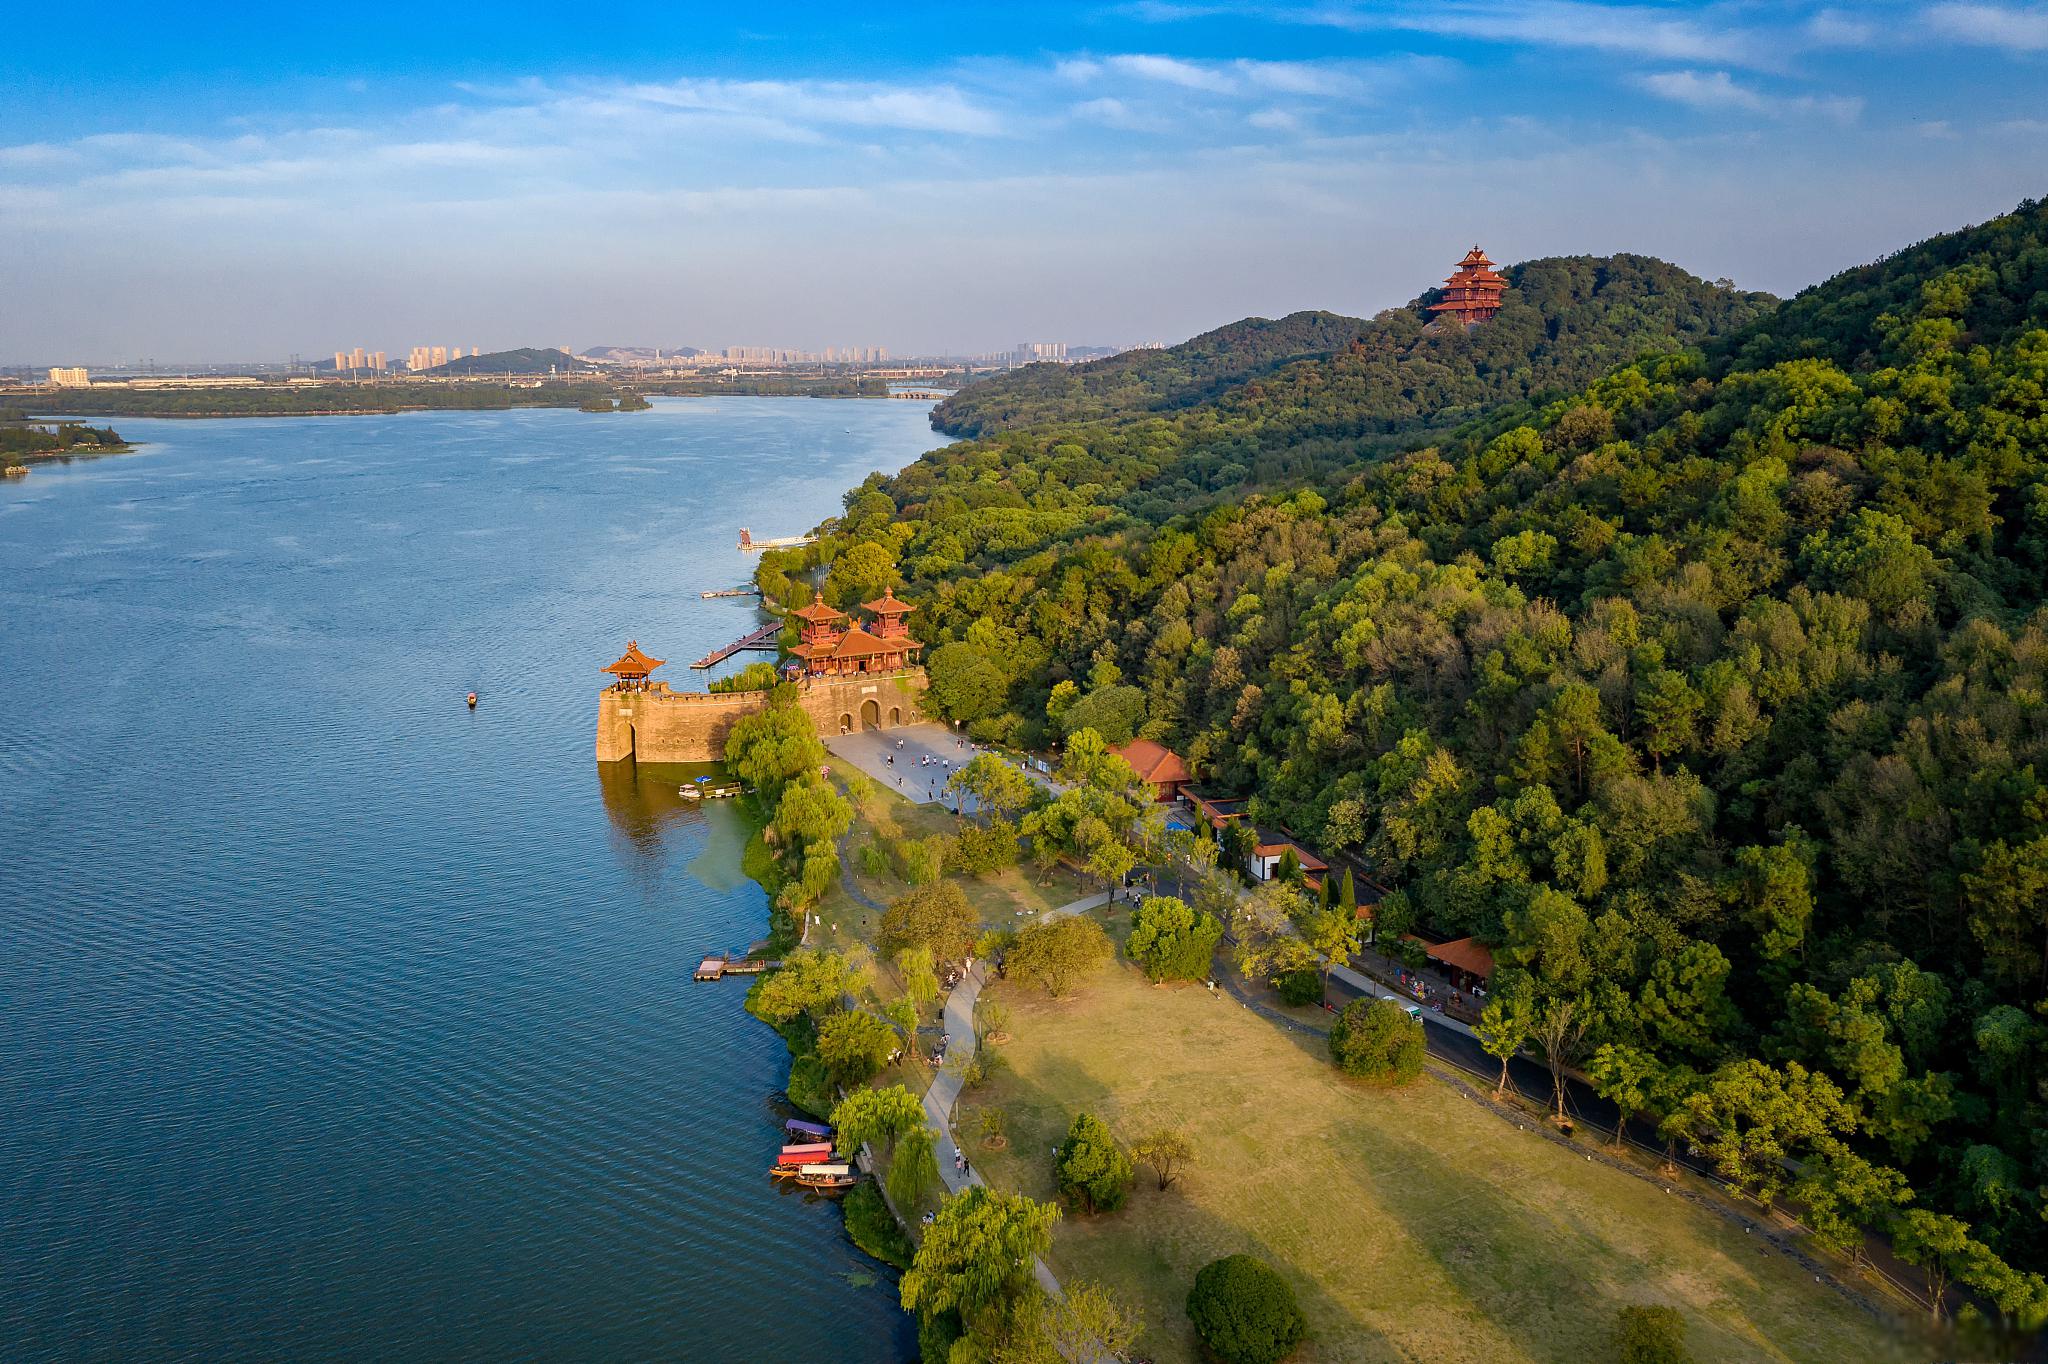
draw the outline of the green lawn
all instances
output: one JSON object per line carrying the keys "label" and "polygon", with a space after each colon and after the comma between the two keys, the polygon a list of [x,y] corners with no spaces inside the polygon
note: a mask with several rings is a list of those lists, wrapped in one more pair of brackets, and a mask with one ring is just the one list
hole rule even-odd
{"label": "green lawn", "polygon": [[[1005,983],[990,986],[1014,1011],[1004,1071],[964,1103],[955,1121],[991,1182],[1050,1198],[1050,1154],[1077,1110],[1095,1111],[1126,1139],[1153,1126],[1184,1126],[1194,1138],[1198,1164],[1163,1194],[1142,1167],[1133,1200],[1117,1215],[1062,1220],[1050,1261],[1061,1277],[1099,1279],[1143,1306],[1149,1326],[1139,1350],[1163,1362],[1197,1358],[1183,1303],[1195,1270],[1211,1259],[1242,1250],[1269,1260],[1295,1285],[1314,1332],[1301,1360],[1543,1361],[1547,1364],[1595,1364],[1613,1358],[1610,1330],[1619,1305],[1667,1303],[1684,1313],[1697,1360],[1906,1361],[1932,1357],[1903,1338],[1905,1326],[1877,1320],[1728,1222],[1506,1122],[1449,1086],[1428,1079],[1396,1092],[1368,1090],[1337,1075],[1320,1048],[1199,987],[1154,987],[1122,962],[1063,1004]],[[989,1153],[974,1138],[981,1105],[1005,1109],[1010,1147]]]}

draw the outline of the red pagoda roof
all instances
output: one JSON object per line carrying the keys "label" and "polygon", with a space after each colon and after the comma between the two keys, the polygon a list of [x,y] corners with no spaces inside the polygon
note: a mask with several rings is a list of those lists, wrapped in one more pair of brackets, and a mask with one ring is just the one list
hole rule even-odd
{"label": "red pagoda roof", "polygon": [[822,624],[848,618],[845,613],[829,606],[823,600],[821,591],[815,592],[813,603],[795,610],[790,614],[815,624]]}
{"label": "red pagoda roof", "polygon": [[909,647],[909,641],[898,639],[884,640],[856,626],[843,635],[830,652],[830,656],[836,658],[853,658],[893,652],[900,652]]}
{"label": "red pagoda roof", "polygon": [[889,617],[911,613],[916,608],[895,598],[893,594],[893,587],[888,587],[882,598],[863,603],[862,609],[876,616]]}
{"label": "red pagoda roof", "polygon": [[614,664],[605,667],[602,671],[624,677],[645,677],[655,669],[663,665],[664,661],[650,657],[640,649],[636,641],[629,641],[626,651]]}
{"label": "red pagoda roof", "polygon": [[1463,269],[1475,267],[1494,268],[1495,264],[1488,259],[1481,248],[1476,245],[1459,261],[1459,267]]}

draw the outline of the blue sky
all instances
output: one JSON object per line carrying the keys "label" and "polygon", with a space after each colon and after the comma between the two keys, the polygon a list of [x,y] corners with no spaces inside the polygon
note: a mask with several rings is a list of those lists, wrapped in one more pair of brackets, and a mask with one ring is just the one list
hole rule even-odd
{"label": "blue sky", "polygon": [[2048,187],[2048,4],[1970,2],[1603,4],[1580,1],[1137,3],[1015,5],[466,7],[23,7],[0,43],[0,363],[250,359],[418,344],[886,345],[895,351],[986,351],[1025,339],[1174,340],[1236,317],[1315,307],[1368,315],[1428,288],[1474,240],[1499,260],[1632,249],[1782,294],[1933,232],[1989,216]]}

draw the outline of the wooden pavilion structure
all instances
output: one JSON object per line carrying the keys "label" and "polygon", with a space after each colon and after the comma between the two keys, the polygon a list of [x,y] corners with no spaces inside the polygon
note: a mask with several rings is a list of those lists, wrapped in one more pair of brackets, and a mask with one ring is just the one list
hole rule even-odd
{"label": "wooden pavilion structure", "polygon": [[615,676],[615,690],[628,691],[645,689],[652,671],[662,666],[665,660],[655,659],[643,652],[635,640],[629,642],[625,652],[617,661],[601,670]]}
{"label": "wooden pavilion structure", "polygon": [[814,594],[814,602],[791,613],[802,621],[800,642],[788,651],[800,662],[805,673],[812,676],[842,676],[869,673],[893,673],[910,666],[923,644],[910,636],[905,617],[916,608],[897,599],[889,587],[881,598],[861,604],[867,621],[850,625],[848,615],[824,603],[821,592]]}
{"label": "wooden pavilion structure", "polygon": [[1499,312],[1507,283],[1476,244],[1460,261],[1456,270],[1446,280],[1444,298],[1429,307],[1431,312],[1467,325],[1489,320]]}

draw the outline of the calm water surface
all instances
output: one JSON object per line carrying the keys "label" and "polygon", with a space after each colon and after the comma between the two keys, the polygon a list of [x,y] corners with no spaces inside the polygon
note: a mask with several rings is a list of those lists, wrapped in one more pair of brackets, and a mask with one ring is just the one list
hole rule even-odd
{"label": "calm water surface", "polygon": [[143,453],[38,472],[0,495],[0,1149],[0,1354],[10,1360],[179,1358],[896,1360],[914,1352],[888,1273],[850,1248],[831,1205],[775,1193],[765,1178],[788,1061],[778,1037],[743,1015],[740,985],[693,986],[688,972],[703,949],[744,944],[766,930],[764,896],[737,873],[740,833],[729,807],[687,808],[651,774],[601,776],[591,756],[598,671],[633,634],[687,683],[687,663],[756,620],[751,603],[696,595],[745,579],[736,530],[788,534],[820,520],[869,469],[897,469],[933,442],[922,403],[660,399],[644,414],[539,412],[118,424]]}

